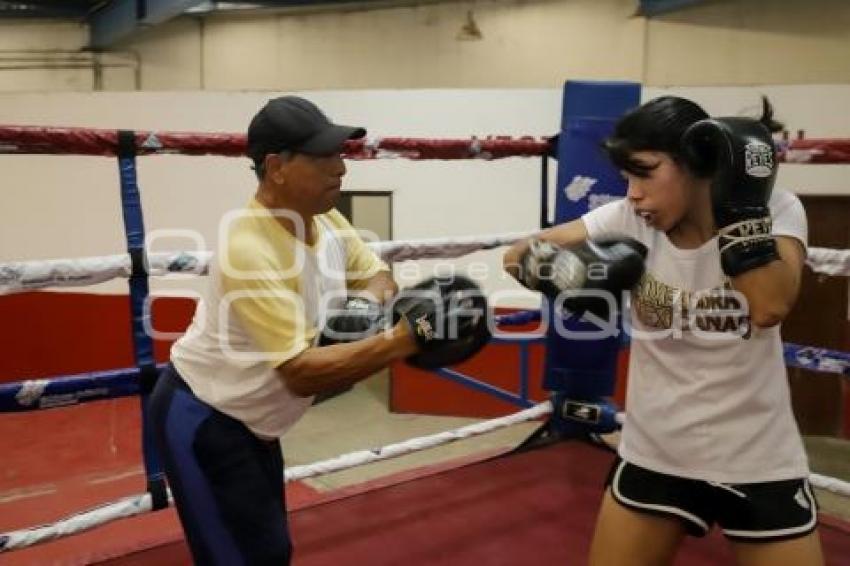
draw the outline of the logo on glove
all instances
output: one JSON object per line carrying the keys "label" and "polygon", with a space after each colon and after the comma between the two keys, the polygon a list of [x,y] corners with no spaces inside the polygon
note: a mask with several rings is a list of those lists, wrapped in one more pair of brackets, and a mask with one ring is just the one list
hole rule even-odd
{"label": "logo on glove", "polygon": [[415,333],[422,338],[429,341],[434,339],[435,333],[433,326],[429,321],[426,315],[418,317],[414,322],[415,328]]}
{"label": "logo on glove", "polygon": [[773,173],[774,165],[773,148],[767,144],[757,141],[746,144],[745,149],[745,170],[749,176],[761,178],[769,177]]}

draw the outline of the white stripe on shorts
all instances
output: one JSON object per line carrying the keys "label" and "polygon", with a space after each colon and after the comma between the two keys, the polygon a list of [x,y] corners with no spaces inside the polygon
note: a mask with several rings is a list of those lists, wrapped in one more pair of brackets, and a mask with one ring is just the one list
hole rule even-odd
{"label": "white stripe on shorts", "polygon": [[809,482],[806,478],[803,482],[803,490],[809,504],[810,518],[804,525],[782,529],[757,531],[737,530],[729,530],[723,529],[723,533],[731,537],[760,539],[759,538],[769,539],[770,538],[781,537],[803,533],[813,529],[817,520],[817,510],[815,502]]}
{"label": "white stripe on shorts", "polygon": [[699,517],[679,508],[663,505],[637,502],[623,495],[619,489],[619,482],[621,473],[627,462],[621,461],[616,471],[612,484],[612,493],[616,499],[625,505],[643,509],[671,514],[681,517],[697,525],[706,533],[709,531],[708,525]]}

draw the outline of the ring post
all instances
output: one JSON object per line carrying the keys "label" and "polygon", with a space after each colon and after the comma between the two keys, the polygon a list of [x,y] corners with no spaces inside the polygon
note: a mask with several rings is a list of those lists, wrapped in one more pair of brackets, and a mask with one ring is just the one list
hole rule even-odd
{"label": "ring post", "polygon": [[142,426],[142,446],[148,491],[151,495],[154,510],[168,507],[168,497],[163,467],[154,443],[152,427],[148,417],[148,400],[158,375],[153,352],[153,339],[146,333],[145,319],[151,315],[144,308],[149,292],[147,262],[145,256],[145,235],[142,209],[137,180],[135,132],[121,130],[118,135],[118,160],[123,218],[128,252],[130,256],[132,268],[129,283],[133,344],[136,365],[139,369],[139,384],[141,396]]}
{"label": "ring post", "polygon": [[[636,83],[567,81],[564,88],[562,121],[557,150],[558,164],[555,206],[555,223],[559,224],[579,218],[591,209],[625,196],[626,188],[624,180],[610,163],[601,148],[603,140],[612,134],[616,121],[628,110],[638,106],[640,99],[640,85]],[[604,432],[612,427],[613,421],[606,418],[613,406],[608,399],[614,392],[618,357],[623,341],[622,325],[619,317],[603,327],[556,310],[551,301],[545,301],[552,322],[547,330],[543,388],[552,392],[554,409],[551,423],[560,436],[582,436],[590,432]],[[597,337],[588,339],[594,333]]]}

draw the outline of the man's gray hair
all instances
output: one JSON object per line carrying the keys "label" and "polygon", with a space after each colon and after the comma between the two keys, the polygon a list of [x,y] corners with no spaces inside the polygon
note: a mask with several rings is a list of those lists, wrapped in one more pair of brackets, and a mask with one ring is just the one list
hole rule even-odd
{"label": "man's gray hair", "polygon": [[[254,164],[251,168],[253,169],[258,179],[258,180],[262,181],[264,177],[265,173],[265,164],[264,166],[265,155],[259,160],[255,160]],[[294,156],[294,152],[289,150],[285,150],[278,153],[279,157],[285,162],[289,161]]]}

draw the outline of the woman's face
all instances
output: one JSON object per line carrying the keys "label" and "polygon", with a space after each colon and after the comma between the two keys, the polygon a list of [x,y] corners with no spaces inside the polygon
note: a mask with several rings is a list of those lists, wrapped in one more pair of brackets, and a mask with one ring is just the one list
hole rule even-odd
{"label": "woman's face", "polygon": [[697,180],[686,168],[673,160],[668,153],[655,151],[638,151],[630,156],[631,160],[639,164],[640,168],[649,170],[645,177],[626,171],[622,172],[628,182],[627,197],[637,214],[652,228],[666,232],[675,227],[690,210],[693,205]]}

